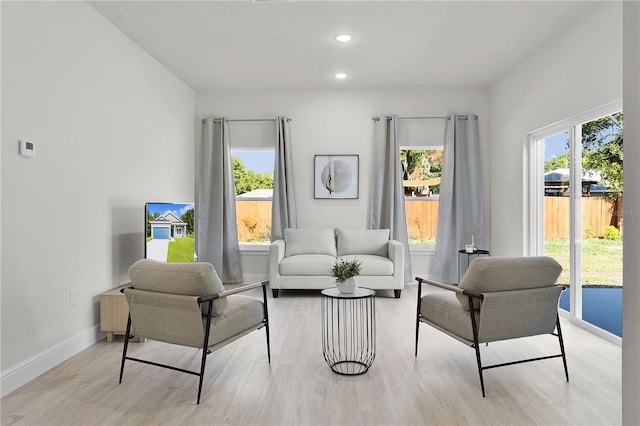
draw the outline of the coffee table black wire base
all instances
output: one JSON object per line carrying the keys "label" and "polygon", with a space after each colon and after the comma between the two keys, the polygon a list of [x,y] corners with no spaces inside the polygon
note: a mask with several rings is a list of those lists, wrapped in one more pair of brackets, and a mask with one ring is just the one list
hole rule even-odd
{"label": "coffee table black wire base", "polygon": [[322,331],[322,345],[324,358],[334,372],[343,375],[358,375],[366,373],[375,359],[376,342],[375,329],[375,292],[369,289],[359,288],[353,294],[342,294],[334,288],[321,291]]}

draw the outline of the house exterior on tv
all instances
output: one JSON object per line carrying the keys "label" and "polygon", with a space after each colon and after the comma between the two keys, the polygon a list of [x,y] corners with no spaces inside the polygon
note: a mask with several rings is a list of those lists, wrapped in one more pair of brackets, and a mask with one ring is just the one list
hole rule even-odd
{"label": "house exterior on tv", "polygon": [[151,237],[153,239],[161,239],[182,238],[186,237],[187,223],[183,222],[171,212],[168,212],[150,221],[149,220]]}

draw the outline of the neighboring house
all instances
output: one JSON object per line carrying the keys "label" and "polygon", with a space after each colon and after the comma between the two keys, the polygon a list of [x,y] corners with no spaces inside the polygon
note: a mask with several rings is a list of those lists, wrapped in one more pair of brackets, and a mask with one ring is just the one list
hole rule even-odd
{"label": "neighboring house", "polygon": [[272,200],[273,194],[273,189],[256,189],[236,196],[236,200],[246,201],[263,200]]}
{"label": "neighboring house", "polygon": [[151,239],[161,239],[182,238],[186,237],[187,223],[183,222],[171,212],[168,212],[149,222],[150,225]]}
{"label": "neighboring house", "polygon": [[[548,172],[544,174],[545,190],[545,196],[569,196],[569,190],[570,170],[567,168],[560,168]],[[584,171],[582,178],[582,192],[583,196],[605,196],[609,188],[599,183],[601,180],[600,173],[596,171]]]}

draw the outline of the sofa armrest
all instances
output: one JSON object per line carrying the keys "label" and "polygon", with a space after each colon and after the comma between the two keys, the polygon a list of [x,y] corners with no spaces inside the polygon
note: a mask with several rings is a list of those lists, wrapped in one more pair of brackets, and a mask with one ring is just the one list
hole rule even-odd
{"label": "sofa armrest", "polygon": [[389,259],[393,262],[394,268],[394,272],[393,272],[395,287],[399,289],[404,288],[404,245],[400,242],[396,240],[389,240],[388,249],[388,255]]}
{"label": "sofa armrest", "polygon": [[279,266],[280,262],[284,259],[285,249],[285,243],[284,239],[279,239],[272,242],[270,246],[269,276],[269,284],[272,289],[280,289],[280,281]]}

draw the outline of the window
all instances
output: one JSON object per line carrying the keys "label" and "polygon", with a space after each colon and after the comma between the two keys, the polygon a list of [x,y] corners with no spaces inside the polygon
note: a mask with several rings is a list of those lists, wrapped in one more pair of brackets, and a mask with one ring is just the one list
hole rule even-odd
{"label": "window", "polygon": [[622,187],[623,114],[620,110],[620,104],[616,103],[565,121],[530,136],[530,199],[531,207],[530,228],[531,254],[554,257],[564,268],[557,283],[570,287],[561,297],[560,306],[573,320],[612,341],[620,340],[614,336],[621,337],[622,267]]}
{"label": "window", "polygon": [[271,223],[272,197],[274,173],[274,163],[275,149],[232,149],[231,154],[235,185],[236,203],[236,214],[238,234],[238,240],[240,244],[266,244],[270,242],[271,232],[270,233]]}
{"label": "window", "polygon": [[404,176],[405,206],[409,244],[412,249],[421,248],[431,248],[435,246],[437,229],[440,183],[443,155],[443,141],[446,121],[446,117],[400,117],[399,124],[400,157],[403,167]]}
{"label": "window", "polygon": [[272,194],[273,190],[276,134],[276,120],[229,120],[229,144],[230,144],[235,187],[238,240],[241,246],[267,246],[270,242],[271,230]]}
{"label": "window", "polygon": [[409,242],[410,246],[434,246],[436,240],[440,182],[442,166],[443,152],[442,147],[422,147],[400,147],[400,157],[403,167],[403,176],[405,196],[405,205]]}

